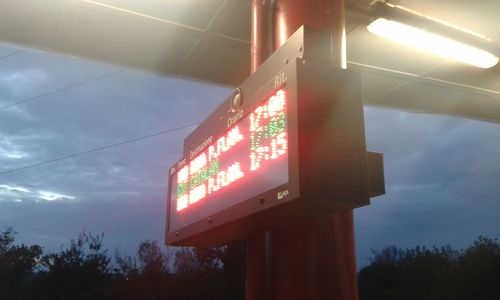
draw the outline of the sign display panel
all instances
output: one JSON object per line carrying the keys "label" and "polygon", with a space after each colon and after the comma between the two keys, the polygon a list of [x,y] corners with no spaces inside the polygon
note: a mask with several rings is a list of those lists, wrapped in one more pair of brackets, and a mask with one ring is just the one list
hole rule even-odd
{"label": "sign display panel", "polygon": [[206,146],[200,149],[194,157],[177,168],[176,172],[171,175],[170,200],[170,210],[176,212],[170,214],[171,231],[177,230],[231,206],[255,196],[260,192],[264,192],[288,183],[289,179],[289,165],[288,98],[286,88],[281,87],[260,102],[248,113],[244,115],[242,111],[239,119],[222,134],[214,138],[210,138]]}
{"label": "sign display panel", "polygon": [[[191,133],[184,140],[183,157],[170,168],[166,241],[170,245],[206,246],[219,244],[275,228],[304,222],[333,213],[344,211],[369,204],[369,195],[383,194],[383,180],[374,180],[383,177],[381,158],[368,177],[360,77],[355,72],[333,68],[328,62],[330,53],[321,46],[330,45],[330,36],[303,27],[270,57]],[[370,177],[373,182],[368,190]]]}

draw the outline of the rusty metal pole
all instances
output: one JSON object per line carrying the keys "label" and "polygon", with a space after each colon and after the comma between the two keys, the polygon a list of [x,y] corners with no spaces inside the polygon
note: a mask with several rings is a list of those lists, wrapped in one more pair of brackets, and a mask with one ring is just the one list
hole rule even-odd
{"label": "rusty metal pole", "polygon": [[274,26],[275,38],[275,48],[280,47],[288,38],[292,34],[302,25],[304,24],[317,29],[331,32],[332,43],[331,52],[331,61],[334,67],[344,67],[342,60],[342,41],[345,30],[345,9],[344,0],[277,0],[277,4],[275,10]]}
{"label": "rusty metal pole", "polygon": [[[266,233],[248,237],[247,242],[246,275],[245,300],[262,300],[265,298],[266,276]],[[257,0],[251,0],[251,37],[250,41],[251,73],[254,73],[257,69],[265,60],[271,52],[269,40],[269,36],[271,29],[269,22],[269,1]]]}
{"label": "rusty metal pole", "polygon": [[268,13],[269,5],[269,1],[257,0],[251,0],[251,7],[252,13],[250,49],[251,55],[251,73],[253,74],[257,69],[267,58],[271,53],[272,49],[270,49],[269,40],[269,36],[271,28],[269,22]]}
{"label": "rusty metal pole", "polygon": [[[358,300],[356,273],[354,238],[353,211],[333,215],[296,227],[272,231],[272,257],[267,263],[272,265],[266,267],[266,243],[270,241],[264,234],[247,238],[247,275],[246,300],[262,300],[266,298],[276,300],[299,300],[329,299]],[[272,23],[275,37],[274,46],[279,47],[303,24],[322,30],[330,31],[332,44],[331,61],[334,67],[345,67],[342,44],[345,30],[344,0],[312,0],[308,1],[286,0],[277,0]],[[270,50],[267,42],[270,24],[267,17],[269,1],[252,1],[251,67],[253,72],[265,59]],[[266,276],[271,277],[266,288]],[[271,274],[265,270],[273,269]]]}
{"label": "rusty metal pole", "polygon": [[[310,223],[298,228],[292,228],[273,232],[272,283],[273,300],[318,299],[331,299],[354,300],[358,299],[355,256],[353,210],[347,212],[333,215]],[[345,67],[345,43],[345,13],[344,0],[315,0],[309,1],[279,0],[276,7],[275,28],[275,44],[278,48],[294,32],[303,24],[322,30],[330,31],[332,44],[331,58],[332,66],[340,68]]]}

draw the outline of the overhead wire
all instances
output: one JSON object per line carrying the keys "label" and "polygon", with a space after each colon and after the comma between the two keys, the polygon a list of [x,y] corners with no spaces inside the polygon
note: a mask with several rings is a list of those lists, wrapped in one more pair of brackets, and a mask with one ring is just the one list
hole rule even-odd
{"label": "overhead wire", "polygon": [[[198,122],[186,125],[161,131],[115,143],[91,149],[66,155],[20,167],[4,171],[0,171],[0,175],[5,175],[28,169],[34,168],[56,162],[95,152],[96,152],[123,145],[125,144],[132,143],[150,138],[184,129],[198,125],[200,123]],[[57,89],[12,103],[0,107],[0,111],[50,95],[54,94],[80,86],[84,85],[88,83],[106,78],[124,72],[124,70],[118,70],[82,81]],[[15,55],[23,51],[17,51],[1,57],[0,59]],[[159,77],[163,77],[165,75],[160,73]]]}
{"label": "overhead wire", "polygon": [[43,97],[61,92],[67,90],[80,86],[87,84],[91,82],[99,80],[116,75],[117,74],[124,72],[123,70],[118,70],[85,80],[57,89],[49,91],[45,93],[30,97],[16,102],[5,105],[0,107],[0,111],[7,109],[11,107],[15,106],[35,100]]}
{"label": "overhead wire", "polygon": [[195,126],[200,123],[198,122],[178,127],[169,129],[146,135],[137,137],[119,142],[102,146],[95,148],[62,156],[47,160],[35,163],[21,167],[8,170],[0,172],[0,175],[5,175],[32,168],[38,167],[60,161],[91,153],[96,152],[130,143],[132,143],[154,137],[170,133],[191,127]]}
{"label": "overhead wire", "polygon": [[11,53],[1,56],[0,55],[0,60],[3,59],[13,56],[14,56],[22,52],[21,50],[17,50],[19,51],[15,51]]}

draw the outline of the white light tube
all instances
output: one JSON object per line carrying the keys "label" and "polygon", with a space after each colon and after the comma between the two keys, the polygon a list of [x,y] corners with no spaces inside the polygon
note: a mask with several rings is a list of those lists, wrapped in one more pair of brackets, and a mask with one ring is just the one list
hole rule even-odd
{"label": "white light tube", "polygon": [[424,30],[395,21],[383,18],[379,18],[368,25],[367,29],[372,33],[379,36],[419,50],[434,54],[455,61],[457,61],[483,68],[488,68],[492,67],[498,63],[499,58],[488,52],[462,43]]}

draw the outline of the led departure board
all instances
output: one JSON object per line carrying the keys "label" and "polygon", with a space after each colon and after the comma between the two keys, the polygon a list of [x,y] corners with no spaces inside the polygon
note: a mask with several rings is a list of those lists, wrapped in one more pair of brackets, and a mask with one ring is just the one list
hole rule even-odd
{"label": "led departure board", "polygon": [[198,205],[203,209],[204,215],[211,214],[254,196],[255,190],[268,190],[288,182],[288,142],[287,119],[287,100],[286,89],[282,88],[276,91],[265,100],[238,121],[219,137],[213,141],[183,166],[172,176],[171,185],[170,206],[177,211],[176,223],[172,229],[175,230],[197,219],[183,217],[187,212]]}
{"label": "led departure board", "polygon": [[281,226],[286,226],[369,204],[369,198],[384,192],[381,155],[370,155],[376,166],[369,173],[364,133],[364,117],[359,73],[334,68],[327,62],[331,54],[325,46],[330,45],[330,35],[303,27],[296,33],[249,77],[184,140],[183,156],[170,168],[167,207],[166,243],[174,245],[201,246],[218,244]]}

